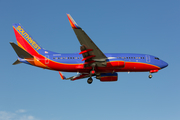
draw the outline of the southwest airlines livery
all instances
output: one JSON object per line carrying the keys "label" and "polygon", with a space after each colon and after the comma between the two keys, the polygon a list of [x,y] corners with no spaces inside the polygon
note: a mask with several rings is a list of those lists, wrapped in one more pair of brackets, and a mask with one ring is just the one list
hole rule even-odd
{"label": "southwest airlines livery", "polygon": [[[153,78],[151,73],[155,73],[164,68],[168,66],[168,64],[162,60],[157,57],[150,55],[144,54],[110,53],[103,53],[90,38],[83,30],[82,28],[77,25],[77,24],[69,14],[67,14],[70,24],[76,35],[81,45],[80,48],[81,52],[79,53],[66,54],[58,53],[43,49],[30,35],[19,23],[13,25],[13,27],[18,45],[12,42],[9,42],[17,54],[19,58],[12,64],[15,65],[20,63],[24,63],[46,69],[58,71],[60,76],[63,80],[72,80],[72,81],[84,78],[88,78],[87,82],[90,84],[93,82],[92,76],[98,79],[103,82],[116,81],[118,80],[118,76],[117,72],[149,72],[149,78]],[[66,78],[60,71],[67,72],[78,72],[77,76]]]}

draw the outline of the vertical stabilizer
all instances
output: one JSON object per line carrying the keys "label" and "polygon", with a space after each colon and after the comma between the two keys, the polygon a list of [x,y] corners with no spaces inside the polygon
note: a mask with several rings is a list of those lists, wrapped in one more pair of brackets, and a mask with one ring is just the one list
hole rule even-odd
{"label": "vertical stabilizer", "polygon": [[42,47],[29,35],[31,34],[28,34],[26,30],[18,23],[14,24],[13,23],[13,27],[15,34],[18,45],[20,47],[29,53],[29,54],[34,55],[38,55],[40,53],[41,55],[44,51]]}

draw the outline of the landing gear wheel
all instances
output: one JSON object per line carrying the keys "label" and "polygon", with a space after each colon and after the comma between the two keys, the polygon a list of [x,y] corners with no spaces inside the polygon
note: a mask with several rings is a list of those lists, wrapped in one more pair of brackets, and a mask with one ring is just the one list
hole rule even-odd
{"label": "landing gear wheel", "polygon": [[87,81],[88,84],[91,84],[93,81],[94,80],[90,77]]}
{"label": "landing gear wheel", "polygon": [[152,77],[151,73],[149,76],[150,80]]}

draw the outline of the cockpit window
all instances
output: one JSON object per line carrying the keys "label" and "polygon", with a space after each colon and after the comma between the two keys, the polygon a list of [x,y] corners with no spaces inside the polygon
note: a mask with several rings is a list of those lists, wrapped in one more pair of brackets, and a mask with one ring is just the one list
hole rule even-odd
{"label": "cockpit window", "polygon": [[156,56],[155,59],[159,60],[158,56],[157,58]]}

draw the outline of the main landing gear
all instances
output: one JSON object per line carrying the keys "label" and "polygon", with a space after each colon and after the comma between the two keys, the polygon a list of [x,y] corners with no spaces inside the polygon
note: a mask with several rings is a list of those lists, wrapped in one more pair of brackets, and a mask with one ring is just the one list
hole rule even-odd
{"label": "main landing gear", "polygon": [[87,81],[88,84],[91,84],[93,81],[94,80],[90,77]]}
{"label": "main landing gear", "polygon": [[92,68],[93,68],[90,72],[90,78],[88,78],[87,83],[90,84],[93,82],[92,76],[96,74],[95,69],[94,71],[95,65],[93,65]]}

